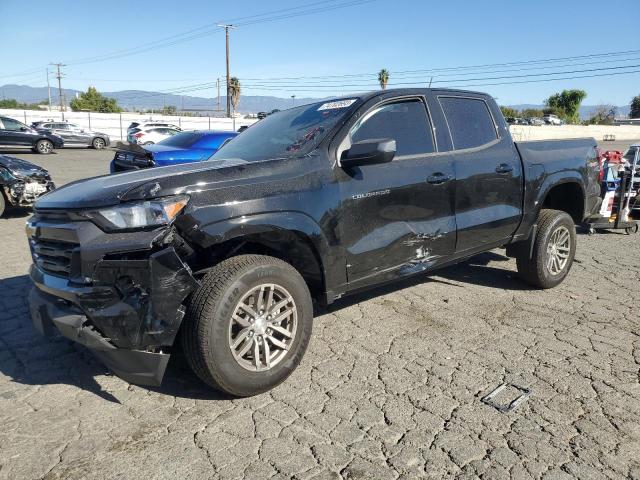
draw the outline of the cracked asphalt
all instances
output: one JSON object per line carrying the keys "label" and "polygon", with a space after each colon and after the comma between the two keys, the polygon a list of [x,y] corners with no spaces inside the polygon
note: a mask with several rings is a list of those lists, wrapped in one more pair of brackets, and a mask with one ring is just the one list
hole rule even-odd
{"label": "cracked asphalt", "polygon": [[[83,348],[61,338],[44,340],[35,333],[29,321],[27,304],[29,252],[23,231],[26,212],[0,220],[0,239],[3,249],[0,271],[0,479],[285,479],[458,478],[640,479],[640,235],[605,233],[593,236],[579,235],[576,261],[566,282],[551,291],[532,290],[515,277],[515,262],[496,250],[445,270],[341,301],[315,318],[313,339],[300,368],[283,384],[269,393],[246,399],[231,399],[206,388],[179,357],[173,357],[162,388],[147,388],[131,385],[113,376]],[[59,183],[106,172],[110,152],[65,151],[46,159],[21,152],[17,155],[48,167]],[[504,415],[479,400],[504,381],[532,389],[532,395],[514,411]],[[511,401],[519,393],[511,388],[502,400]]]}

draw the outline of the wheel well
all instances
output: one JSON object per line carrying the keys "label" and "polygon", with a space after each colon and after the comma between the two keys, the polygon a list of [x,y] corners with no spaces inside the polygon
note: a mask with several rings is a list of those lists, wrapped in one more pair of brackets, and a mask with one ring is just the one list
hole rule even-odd
{"label": "wheel well", "polygon": [[216,244],[209,248],[195,253],[193,261],[189,262],[196,272],[203,271],[230,257],[242,254],[259,254],[272,256],[280,259],[292,265],[303,277],[314,300],[321,302],[325,302],[325,280],[320,257],[312,243],[306,235],[300,232],[284,230],[275,230],[240,237]]}
{"label": "wheel well", "polygon": [[582,189],[578,183],[571,182],[557,185],[551,188],[547,194],[542,204],[542,208],[549,208],[563,211],[569,214],[573,219],[576,224],[581,223],[584,217],[584,195]]}

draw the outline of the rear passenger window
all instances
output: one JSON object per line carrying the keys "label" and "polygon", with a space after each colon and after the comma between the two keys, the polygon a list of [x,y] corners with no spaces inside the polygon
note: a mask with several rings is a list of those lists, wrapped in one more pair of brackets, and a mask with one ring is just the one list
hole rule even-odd
{"label": "rear passenger window", "polygon": [[364,115],[362,119],[351,130],[350,139],[352,144],[363,140],[384,139],[394,139],[396,143],[396,156],[430,153],[435,151],[431,127],[423,101],[415,100],[388,104],[378,107]]}
{"label": "rear passenger window", "polygon": [[481,146],[496,140],[497,136],[494,122],[486,103],[482,100],[466,98],[450,97],[438,97],[442,107],[448,124],[452,139],[454,149],[467,149]]}

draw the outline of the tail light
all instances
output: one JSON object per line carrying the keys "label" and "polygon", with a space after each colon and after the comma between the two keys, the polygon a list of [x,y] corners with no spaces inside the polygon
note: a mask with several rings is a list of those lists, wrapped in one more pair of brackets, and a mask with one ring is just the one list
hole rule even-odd
{"label": "tail light", "polygon": [[134,137],[137,138],[141,138],[143,135],[143,133],[141,132],[134,134]]}

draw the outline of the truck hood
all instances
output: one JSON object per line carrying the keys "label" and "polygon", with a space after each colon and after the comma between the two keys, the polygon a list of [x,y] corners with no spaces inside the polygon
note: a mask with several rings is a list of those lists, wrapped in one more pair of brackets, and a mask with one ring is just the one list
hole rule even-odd
{"label": "truck hood", "polygon": [[197,178],[206,177],[209,182],[214,181],[217,173],[232,170],[248,163],[238,159],[221,160],[165,167],[144,169],[112,175],[108,175],[77,181],[66,185],[38,200],[35,209],[57,209],[74,210],[109,206],[130,200],[138,200],[157,197],[185,191],[186,186],[197,185]]}

